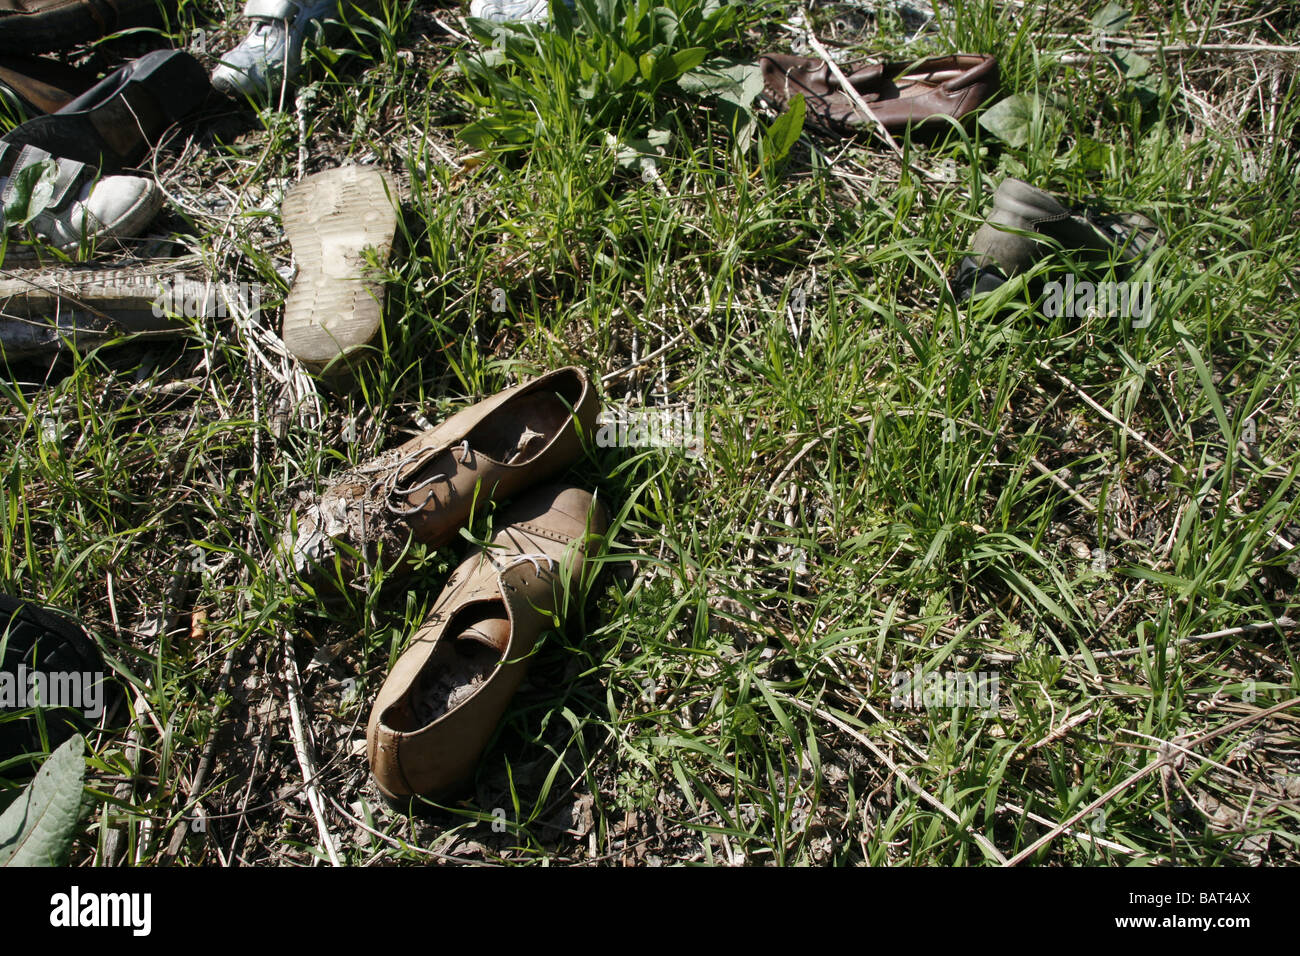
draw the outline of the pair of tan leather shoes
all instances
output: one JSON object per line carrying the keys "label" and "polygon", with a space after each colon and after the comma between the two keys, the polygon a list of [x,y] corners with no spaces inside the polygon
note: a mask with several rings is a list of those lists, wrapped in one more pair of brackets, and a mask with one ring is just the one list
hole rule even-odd
{"label": "pair of tan leather shoes", "polygon": [[567,485],[533,486],[565,470],[581,455],[582,437],[595,427],[599,403],[585,371],[571,366],[509,389],[452,416],[448,420],[341,477],[324,494],[302,507],[290,535],[295,563],[305,577],[319,576],[322,566],[357,573],[380,566],[400,571],[410,544],[446,545],[489,502],[520,496],[499,513],[489,546],[474,550],[451,575],[440,598],[381,688],[367,727],[368,755],[377,786],[389,800],[444,795],[466,782],[521,680],[538,637],[564,615],[569,596],[581,583],[587,550],[607,529],[606,509],[587,491]]}

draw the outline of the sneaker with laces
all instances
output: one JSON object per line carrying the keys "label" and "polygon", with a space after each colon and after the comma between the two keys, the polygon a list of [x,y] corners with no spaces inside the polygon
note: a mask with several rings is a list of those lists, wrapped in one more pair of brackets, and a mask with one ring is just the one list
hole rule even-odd
{"label": "sneaker with laces", "polygon": [[248,0],[243,11],[244,17],[251,21],[250,33],[240,44],[223,57],[212,77],[212,86],[228,95],[267,99],[281,88],[281,84],[294,82],[301,71],[303,47],[308,34],[318,35],[323,19],[339,15],[341,0]]}

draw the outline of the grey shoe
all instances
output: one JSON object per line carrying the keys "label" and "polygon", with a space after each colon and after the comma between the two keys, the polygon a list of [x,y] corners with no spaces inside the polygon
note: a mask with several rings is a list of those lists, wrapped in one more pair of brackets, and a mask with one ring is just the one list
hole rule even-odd
{"label": "grey shoe", "polygon": [[[499,22],[535,22],[549,20],[549,0],[471,0],[469,11],[470,17]],[[564,0],[572,10],[573,5],[572,0]]]}
{"label": "grey shoe", "polygon": [[250,33],[237,47],[224,56],[212,77],[212,87],[231,95],[265,97],[285,83],[292,83],[301,71],[302,51],[307,34],[319,28],[319,21],[339,14],[340,0],[247,0],[243,15],[251,21]]}
{"label": "grey shoe", "polygon": [[974,237],[971,247],[973,255],[963,259],[952,285],[961,300],[973,293],[991,291],[1011,277],[1027,271],[1058,247],[1084,259],[1113,259],[1117,261],[1137,261],[1158,239],[1158,230],[1151,220],[1139,214],[1105,217],[1073,212],[1047,193],[1017,179],[1009,178],[1002,182],[993,195],[991,212]]}
{"label": "grey shoe", "polygon": [[[138,236],[160,210],[163,193],[152,180],[144,177],[124,175],[98,176],[98,171],[83,163],[55,156],[35,147],[0,142],[0,197],[5,207],[32,199],[20,200],[22,178],[35,166],[41,166],[41,182],[48,184],[44,205],[26,224],[27,229],[61,251],[70,252],[85,244],[94,245]],[[0,209],[0,229],[6,228],[5,213]],[[21,253],[19,248],[5,250],[9,254]],[[29,184],[27,188],[33,196],[37,189]]]}

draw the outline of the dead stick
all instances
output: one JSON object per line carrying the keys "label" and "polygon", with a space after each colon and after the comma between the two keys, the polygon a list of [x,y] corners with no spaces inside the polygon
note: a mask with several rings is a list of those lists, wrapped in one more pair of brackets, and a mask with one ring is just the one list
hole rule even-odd
{"label": "dead stick", "polygon": [[[910,790],[957,825],[962,826],[960,818],[948,807],[914,781],[900,768],[869,738],[859,733],[848,724],[825,711],[792,697],[780,695],[789,703],[832,724],[847,733],[877,756]],[[969,835],[991,856],[1004,865],[1008,862],[1001,852],[984,836],[969,826],[963,826],[964,831]]]}
{"label": "dead stick", "polygon": [[306,794],[313,812],[322,844],[332,864],[337,867],[341,865],[325,819],[323,803],[315,781],[316,772],[306,731],[300,713],[300,684],[297,666],[293,653],[292,639],[286,632],[285,639],[285,680],[291,719],[294,748],[303,777]]}
{"label": "dead stick", "polygon": [[[1049,843],[1066,830],[1133,784],[1172,762],[1172,748],[1149,765],[1137,771],[1063,822],[1057,825],[1045,835],[1007,861],[1006,865],[1015,866]],[[1186,746],[1193,747],[1252,722],[1262,719],[1282,710],[1300,705],[1299,696],[1252,715],[1234,721],[1189,742]]]}

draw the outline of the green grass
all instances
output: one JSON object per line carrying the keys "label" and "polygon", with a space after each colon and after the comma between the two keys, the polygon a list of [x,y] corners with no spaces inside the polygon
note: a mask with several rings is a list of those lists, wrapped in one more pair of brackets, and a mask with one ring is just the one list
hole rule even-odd
{"label": "green grass", "polygon": [[[836,142],[805,133],[785,155],[766,115],[745,149],[745,112],[653,72],[583,99],[582,84],[662,42],[661,58],[703,45],[719,70],[789,46],[790,4],[750,4],[722,31],[692,19],[675,37],[587,30],[520,30],[504,64],[472,67],[477,48],[439,30],[431,16],[464,32],[457,7],[363,15],[309,59],[301,111],[228,107],[205,116],[182,163],[179,144],[158,156],[158,177],[180,201],[160,222],[221,277],[263,283],[262,333],[240,323],[196,321],[178,340],[129,341],[0,375],[0,586],[66,610],[94,631],[134,690],[132,715],[92,741],[94,809],[73,858],[83,863],[311,863],[326,859],[291,742],[284,654],[295,658],[333,843],[342,862],[642,863],[967,865],[1009,861],[1121,783],[1117,793],[1026,857],[1031,864],[1296,864],[1299,707],[1263,712],[1296,697],[1297,503],[1297,89],[1284,59],[1192,48],[1209,44],[1297,44],[1300,26],[1284,13],[1241,27],[1245,6],[1136,4],[1118,39],[1142,48],[1150,70],[1089,55],[1096,4],[956,0],[915,40],[902,16],[868,20],[847,3],[814,6],[812,28],[832,47],[904,59],[959,50],[997,54],[1004,95],[1037,93],[1040,105],[1027,146],[1013,149],[976,124],[929,146],[902,141],[906,167],[879,141]],[[463,551],[463,542],[431,555],[406,587],[374,580],[333,605],[289,585],[276,545],[298,492],[515,380],[572,362],[603,378],[606,402],[690,407],[709,431],[700,459],[663,449],[592,449],[569,477],[599,493],[615,517],[598,575],[544,643],[465,797],[414,819],[387,809],[370,785],[361,741],[371,699]],[[403,184],[402,250],[390,265],[385,330],[373,363],[345,390],[310,384],[274,346],[290,251],[278,228],[279,196],[298,176],[351,160],[391,168]],[[1073,203],[1153,216],[1165,242],[1145,267],[1160,297],[1154,324],[1044,316],[1036,282],[1071,267],[1063,254],[969,307],[943,290],[1005,175],[1022,176]],[[997,673],[996,709],[895,706],[896,680],[915,671]],[[209,55],[235,40],[233,9],[185,6],[170,38],[207,22]],[[1156,748],[1171,740],[1193,751],[1166,773]],[[655,129],[668,135],[629,161],[617,151]]]}

